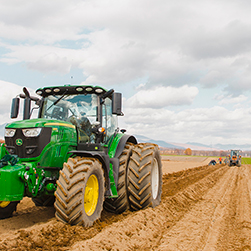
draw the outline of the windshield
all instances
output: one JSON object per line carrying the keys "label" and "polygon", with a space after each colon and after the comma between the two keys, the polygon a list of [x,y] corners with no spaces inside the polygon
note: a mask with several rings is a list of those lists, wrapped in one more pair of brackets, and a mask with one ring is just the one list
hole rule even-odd
{"label": "windshield", "polygon": [[[62,120],[70,122],[71,118],[73,117],[77,119],[81,119],[84,117],[88,118],[91,124],[95,122],[97,117],[97,95],[93,94],[79,94],[77,95],[66,95],[62,98],[59,96],[47,96],[44,100],[43,108],[41,114],[41,118],[53,119]],[[61,98],[60,102],[58,100]]]}
{"label": "windshield", "polygon": [[117,116],[112,114],[112,102],[108,97],[102,105],[102,116],[101,121],[97,122],[98,100],[98,96],[95,94],[76,94],[78,95],[49,96],[44,98],[44,102],[40,116],[41,118],[61,120],[69,122],[76,126],[78,133],[78,140],[80,143],[85,142],[95,143],[97,135],[94,134],[92,129],[97,125],[104,127],[105,131],[102,141],[106,142],[109,138],[113,135],[117,128]]}

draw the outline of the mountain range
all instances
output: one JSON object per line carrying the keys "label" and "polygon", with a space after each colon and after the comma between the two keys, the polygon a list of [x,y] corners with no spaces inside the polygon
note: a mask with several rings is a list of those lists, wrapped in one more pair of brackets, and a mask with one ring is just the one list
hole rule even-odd
{"label": "mountain range", "polygon": [[218,151],[223,150],[227,151],[228,150],[235,149],[239,149],[243,151],[251,151],[251,144],[239,144],[241,145],[233,144],[220,144],[208,145],[195,142],[179,143],[168,142],[160,140],[154,140],[144,136],[140,135],[136,135],[135,137],[137,138],[138,142],[143,142],[141,143],[148,142],[158,144],[160,147],[182,149],[190,148],[192,150]]}

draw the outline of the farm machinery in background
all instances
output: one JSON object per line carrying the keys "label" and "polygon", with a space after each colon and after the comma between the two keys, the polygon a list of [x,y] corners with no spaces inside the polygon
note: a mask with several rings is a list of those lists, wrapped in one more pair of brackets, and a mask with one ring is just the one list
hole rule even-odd
{"label": "farm machinery in background", "polygon": [[229,155],[229,163],[228,161],[229,166],[234,166],[232,165],[239,166],[240,168],[241,164],[241,157],[240,152],[242,151],[238,150],[231,150],[230,154]]}
{"label": "farm machinery in background", "polygon": [[[25,87],[24,92],[12,100],[11,118],[18,118],[20,98],[24,100],[23,120],[7,124],[5,130],[5,144],[1,144],[0,151],[0,219],[11,217],[18,204],[25,196],[32,198],[36,206],[54,206],[56,211],[55,215],[58,220],[73,225],[91,226],[100,216],[104,206],[106,210],[116,213],[121,213],[127,209],[136,210],[143,209],[149,206],[155,207],[160,203],[162,190],[162,167],[159,149],[157,145],[149,143],[138,143],[134,136],[126,134],[124,129],[120,130],[117,126],[117,117],[123,115],[121,110],[122,97],[121,93],[117,93],[112,89],[108,91],[99,86],[60,86],[39,88],[36,93],[40,98],[31,96]],[[34,109],[38,109],[38,118],[31,120],[31,115]],[[35,102],[35,107],[31,109],[31,102]]]}

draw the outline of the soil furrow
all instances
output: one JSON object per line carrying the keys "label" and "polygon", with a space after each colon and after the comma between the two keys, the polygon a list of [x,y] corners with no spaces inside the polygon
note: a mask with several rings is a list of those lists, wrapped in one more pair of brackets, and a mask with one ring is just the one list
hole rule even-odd
{"label": "soil furrow", "polygon": [[249,166],[243,166],[242,168],[234,167],[230,168],[226,173],[212,189],[204,196],[202,201],[198,203],[172,228],[163,235],[162,240],[159,246],[156,250],[197,250],[210,251],[215,250],[219,251],[232,250],[251,250],[250,246],[251,240],[251,213],[250,192],[248,187],[250,168]]}
{"label": "soil furrow", "polygon": [[186,189],[178,193],[174,196],[164,198],[160,206],[159,206],[154,209],[150,208],[137,212],[132,216],[130,215],[126,220],[118,222],[107,228],[101,233],[97,235],[93,238],[86,241],[79,242],[72,247],[71,250],[154,250],[159,244],[164,235],[165,231],[168,231],[175,223],[179,221],[186,212],[189,211],[192,206],[202,199],[203,194],[209,189],[220,179],[227,169],[226,167],[221,167],[216,170],[196,183],[190,186]]}
{"label": "soil furrow", "polygon": [[[52,208],[39,208],[31,207],[30,202],[27,200],[28,209],[25,209],[24,203],[22,202],[21,208],[13,218],[7,219],[1,222],[1,232],[0,236],[2,240],[0,250],[8,249],[9,250],[65,250],[77,241],[90,239],[99,234],[104,235],[105,231],[109,231],[109,227],[115,224],[121,222],[121,235],[131,236],[135,232],[130,229],[131,226],[135,226],[135,222],[139,221],[139,230],[142,224],[155,229],[152,236],[153,240],[152,247],[156,245],[160,238],[158,227],[163,225],[164,221],[167,228],[174,222],[178,220],[181,214],[191,202],[198,200],[194,191],[186,192],[182,195],[177,195],[177,198],[168,196],[168,194],[176,194],[186,190],[190,186],[194,184],[194,190],[198,189],[195,184],[203,178],[221,168],[220,166],[207,168],[209,167],[204,167],[186,170],[179,173],[175,173],[165,176],[163,180],[164,182],[163,191],[170,189],[163,197],[161,205],[154,209],[150,208],[139,212],[132,212],[128,211],[122,215],[117,215],[103,211],[100,221],[95,223],[93,227],[86,229],[82,227],[65,225],[55,220],[52,216],[54,212]],[[52,209],[52,214],[45,223],[42,215],[37,212],[47,212]],[[21,224],[23,219],[27,220],[22,229]],[[125,226],[130,227],[125,232]],[[129,247],[134,249],[134,243]],[[114,235],[110,238],[114,241]],[[145,243],[145,239],[140,237]],[[169,182],[169,186],[165,184]],[[169,198],[167,202],[165,198]],[[168,216],[166,218],[166,211]],[[39,217],[40,221],[37,221]]]}
{"label": "soil furrow", "polygon": [[202,250],[205,242],[209,246],[213,244],[215,238],[217,238],[217,228],[216,226],[220,224],[220,220],[224,210],[224,206],[225,202],[229,196],[229,187],[233,186],[234,183],[231,178],[232,174],[229,169],[228,171],[208,193],[204,196],[202,200],[193,207],[179,222],[164,235],[161,244],[157,250]]}
{"label": "soil furrow", "polygon": [[[70,226],[57,221],[54,216],[55,209],[51,208],[36,208],[30,199],[26,198],[18,206],[18,210],[12,218],[0,221],[0,250],[81,250],[180,250],[199,251],[215,250],[220,251],[231,250],[246,251],[251,249],[251,165],[244,165],[240,167],[217,166],[202,166],[168,174],[163,176],[163,191],[161,204],[157,207],[134,212],[128,211],[118,215],[110,213],[104,210],[99,221],[95,223],[93,227],[87,228],[80,226]],[[168,161],[169,167],[172,162]]]}
{"label": "soil furrow", "polygon": [[250,168],[246,165],[237,169],[236,180],[236,188],[233,192],[230,202],[228,205],[228,211],[225,216],[225,223],[222,227],[221,233],[217,245],[217,250],[223,251],[224,250],[228,250],[232,251],[237,250],[251,250],[251,210],[250,191],[248,185],[250,178]]}

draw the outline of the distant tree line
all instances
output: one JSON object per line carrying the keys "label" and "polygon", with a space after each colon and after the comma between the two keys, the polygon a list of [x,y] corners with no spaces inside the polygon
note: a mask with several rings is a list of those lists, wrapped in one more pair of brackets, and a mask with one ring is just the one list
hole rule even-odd
{"label": "distant tree line", "polygon": [[[193,150],[189,148],[183,149],[168,148],[160,147],[160,150],[161,154],[172,155],[179,155],[198,156],[218,156],[225,157],[229,155],[230,154],[230,150],[228,151],[218,150],[220,151],[214,150],[206,150],[208,151],[202,150]],[[251,151],[242,151],[241,154],[241,156],[246,157],[250,157],[251,155]]]}

